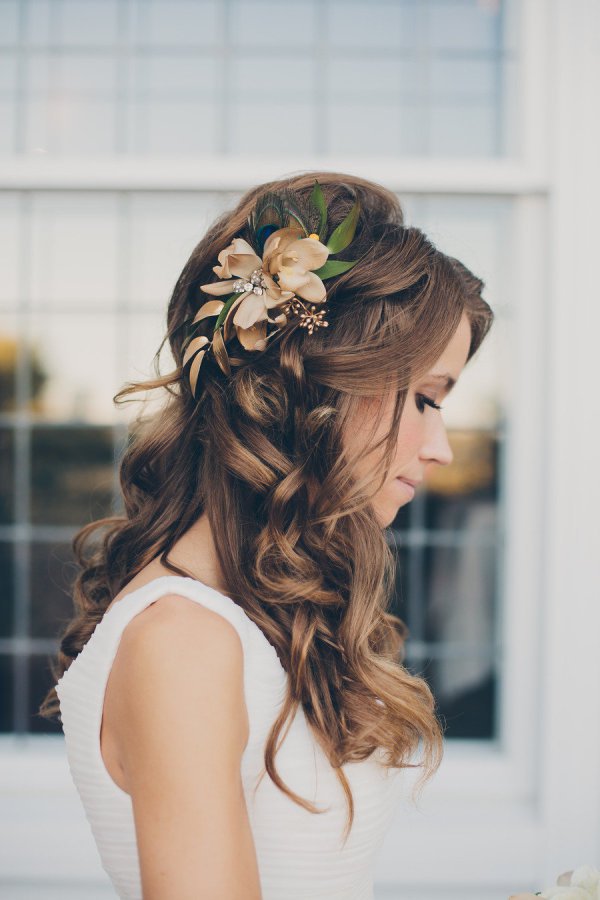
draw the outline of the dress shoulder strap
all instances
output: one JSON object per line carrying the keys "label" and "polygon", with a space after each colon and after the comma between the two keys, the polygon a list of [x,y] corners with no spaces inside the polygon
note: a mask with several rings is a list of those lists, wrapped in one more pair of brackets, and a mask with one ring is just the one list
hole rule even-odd
{"label": "dress shoulder strap", "polygon": [[115,628],[120,632],[130,620],[148,606],[166,594],[177,594],[188,598],[210,609],[229,621],[238,632],[245,652],[251,628],[257,627],[240,606],[229,597],[209,586],[192,578],[175,575],[165,575],[157,578],[138,589],[126,594],[112,606],[100,624],[101,626],[114,614],[114,624],[107,625],[107,631]]}
{"label": "dress shoulder strap", "polygon": [[249,642],[254,635],[251,629],[256,629],[266,642],[265,636],[238,604],[212,587],[188,577],[167,575],[156,578],[137,589],[125,594],[107,611],[78,655],[57,683],[57,693],[60,693],[62,679],[69,681],[71,669],[76,670],[80,668],[90,672],[98,666],[104,668],[111,664],[116,653],[121,636],[127,624],[147,607],[166,594],[175,593],[185,596],[218,613],[230,622],[239,634],[245,658]]}

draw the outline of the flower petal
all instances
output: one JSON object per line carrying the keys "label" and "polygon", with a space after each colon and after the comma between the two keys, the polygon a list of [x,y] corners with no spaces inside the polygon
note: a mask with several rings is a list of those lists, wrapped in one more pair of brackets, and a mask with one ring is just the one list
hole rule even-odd
{"label": "flower petal", "polygon": [[296,241],[296,242],[287,246],[283,252],[284,261],[283,264],[287,266],[295,264],[307,271],[317,269],[326,262],[329,255],[329,251],[327,247],[318,240],[308,238],[304,238]]}
{"label": "flower petal", "polygon": [[301,298],[312,302],[321,302],[325,299],[326,293],[326,289],[321,279],[312,272],[308,272],[286,267],[279,272],[279,284],[283,289],[292,291]]}
{"label": "flower petal", "polygon": [[272,298],[267,294],[263,295],[263,299],[267,310],[269,310],[280,306],[284,306],[295,296],[293,292],[285,290],[287,291],[282,291],[280,297],[277,299]]}
{"label": "flower petal", "polygon": [[267,309],[270,309],[284,301],[290,300],[294,295],[293,291],[287,290],[282,290],[272,277],[267,273],[263,273],[263,279],[266,285],[266,291],[263,295],[264,302]]}
{"label": "flower petal", "polygon": [[282,290],[297,292],[296,291],[308,281],[308,273],[300,269],[296,269],[295,267],[285,267],[280,270],[278,284]]}
{"label": "flower petal", "polygon": [[240,328],[245,329],[251,328],[256,322],[267,318],[267,313],[264,300],[262,295],[257,295],[253,293],[249,293],[242,304],[240,304],[234,316],[233,323]]}
{"label": "flower petal", "polygon": [[270,274],[263,272],[263,281],[266,287],[263,297],[267,306],[267,297],[273,302],[280,302],[282,291]]}
{"label": "flower petal", "polygon": [[242,238],[237,237],[232,240],[229,246],[225,248],[219,253],[218,258],[220,266],[214,266],[213,271],[221,278],[228,278],[232,275],[243,277],[250,275],[253,270],[261,266],[261,261],[252,248],[249,243]]}
{"label": "flower petal", "polygon": [[239,341],[246,350],[264,349],[262,346],[258,348],[256,346],[257,341],[262,341],[266,338],[267,322],[265,318],[264,320],[258,322],[249,328],[245,328],[237,327],[237,336]]}
{"label": "flower petal", "polygon": [[320,303],[324,301],[326,296],[326,288],[322,281],[317,275],[312,272],[307,272],[307,280],[302,287],[297,290],[296,294],[305,300],[316,303]]}
{"label": "flower petal", "polygon": [[289,244],[303,237],[304,233],[299,226],[289,226],[277,230],[270,235],[265,242],[263,250],[263,262],[274,253],[280,252]]}
{"label": "flower petal", "polygon": [[200,289],[206,293],[216,296],[221,296],[233,293],[234,278],[226,281],[221,281],[202,285]]}

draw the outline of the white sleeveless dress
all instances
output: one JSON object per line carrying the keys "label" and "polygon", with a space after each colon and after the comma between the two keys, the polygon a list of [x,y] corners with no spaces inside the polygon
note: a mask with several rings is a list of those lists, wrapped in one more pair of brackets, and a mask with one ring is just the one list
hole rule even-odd
{"label": "white sleeveless dress", "polygon": [[309,730],[301,707],[274,761],[284,781],[301,796],[329,809],[325,813],[313,814],[293,802],[273,784],[263,767],[264,744],[283,701],[287,677],[275,649],[261,630],[232,599],[195,579],[173,575],[160,577],[120,598],[106,613],[83,648],[56,684],[69,765],[104,867],[120,898],[143,900],[131,797],[114,782],[105,766],[100,749],[100,730],[107,679],[125,626],[137,614],[164,595],[173,593],[187,597],[222,615],[238,630],[244,653],[244,688],[249,720],[249,740],[242,758],[242,779],[258,863],[263,900],[373,900],[373,869],[375,857],[400,798],[400,786],[414,769],[388,769],[381,764],[378,750],[369,759],[343,765],[353,793],[355,808],[354,822],[345,847],[341,847],[347,812],[344,792],[329,762]]}

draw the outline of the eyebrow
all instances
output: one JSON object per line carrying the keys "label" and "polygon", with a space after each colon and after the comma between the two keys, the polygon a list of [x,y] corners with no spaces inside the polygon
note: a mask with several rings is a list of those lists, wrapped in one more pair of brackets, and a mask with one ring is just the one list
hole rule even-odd
{"label": "eyebrow", "polygon": [[439,381],[443,381],[446,385],[446,389],[448,392],[456,385],[456,380],[448,373],[444,373],[442,374],[428,375],[427,378],[433,380]]}

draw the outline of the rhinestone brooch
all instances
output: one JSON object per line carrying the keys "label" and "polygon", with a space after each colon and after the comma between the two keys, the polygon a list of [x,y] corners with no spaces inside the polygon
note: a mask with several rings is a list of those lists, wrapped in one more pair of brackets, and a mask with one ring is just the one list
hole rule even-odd
{"label": "rhinestone brooch", "polygon": [[252,292],[261,296],[266,288],[266,285],[262,276],[262,270],[258,267],[250,274],[248,281],[241,279],[234,281],[232,288],[235,293]]}

